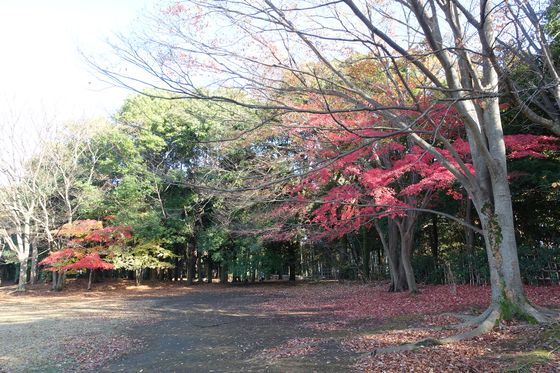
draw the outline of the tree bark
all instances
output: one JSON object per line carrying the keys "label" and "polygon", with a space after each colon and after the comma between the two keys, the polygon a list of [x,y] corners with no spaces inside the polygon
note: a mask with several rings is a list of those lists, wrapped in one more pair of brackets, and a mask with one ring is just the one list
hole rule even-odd
{"label": "tree bark", "polygon": [[367,282],[371,280],[370,262],[371,252],[371,246],[368,239],[368,233],[371,234],[369,230],[364,227],[362,229],[362,268],[364,279]]}
{"label": "tree bark", "polygon": [[289,241],[288,246],[288,257],[289,277],[289,281],[291,282],[295,282],[296,280],[296,271],[297,259],[296,244]]}
{"label": "tree bark", "polygon": [[38,247],[37,242],[38,240],[36,234],[31,245],[31,262],[30,279],[30,284],[33,285],[37,280],[37,275],[38,253]]}
{"label": "tree bark", "polygon": [[393,219],[387,218],[387,236],[382,230],[378,222],[373,223],[379,235],[388,262],[391,281],[388,291],[391,292],[397,292],[404,291],[408,289],[405,273],[401,258],[401,248],[399,244],[399,233],[397,225]]}
{"label": "tree bark", "polygon": [[28,258],[26,257],[19,257],[19,264],[20,270],[19,268],[18,284],[17,291],[25,291],[26,289],[27,278],[28,262]]}
{"label": "tree bark", "polygon": [[430,241],[431,250],[435,265],[437,266],[439,258],[439,245],[438,222],[438,218],[436,214],[432,214],[431,217],[431,243]]}
{"label": "tree bark", "polygon": [[412,293],[417,293],[418,291],[414,273],[411,261],[412,252],[413,238],[412,232],[413,228],[409,229],[408,230],[404,226],[401,230],[401,263],[404,270],[406,280],[408,289]]}
{"label": "tree bark", "polygon": [[195,263],[196,263],[195,267],[197,275],[196,278],[196,282],[198,283],[202,283],[202,264],[201,262],[202,260],[201,256],[202,256],[200,251],[198,250],[196,250],[196,259]]}
{"label": "tree bark", "polygon": [[207,283],[210,284],[212,283],[212,262],[211,255],[209,252],[206,259],[206,269]]}
{"label": "tree bark", "polygon": [[[469,276],[468,280],[470,285],[479,285],[478,279],[475,273],[476,269],[474,267],[474,243],[475,239],[474,232],[471,228],[465,227],[465,237],[466,253],[468,270]],[[472,207],[472,200],[467,196],[466,200],[465,209],[465,222],[470,225],[474,225],[474,221]]]}
{"label": "tree bark", "polygon": [[93,269],[89,269],[88,279],[88,283],[87,290],[91,290],[92,281],[93,275]]}
{"label": "tree bark", "polygon": [[57,280],[55,285],[54,288],[55,291],[62,291],[63,289],[66,276],[66,271],[61,271],[57,272]]}
{"label": "tree bark", "polygon": [[223,284],[227,283],[228,279],[227,275],[228,275],[227,269],[227,265],[226,264],[222,262],[220,266],[220,283]]}
{"label": "tree bark", "polygon": [[58,273],[56,271],[52,271],[52,284],[51,289],[54,291],[58,290],[57,289]]}
{"label": "tree bark", "polygon": [[194,281],[195,273],[196,258],[195,257],[195,245],[196,244],[192,243],[188,245],[188,250],[187,248],[188,253],[187,274],[186,285],[188,286],[192,286]]}

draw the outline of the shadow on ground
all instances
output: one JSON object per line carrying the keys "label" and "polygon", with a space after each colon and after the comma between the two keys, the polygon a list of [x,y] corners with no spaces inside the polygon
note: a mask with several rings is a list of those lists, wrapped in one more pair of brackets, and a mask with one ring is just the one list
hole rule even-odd
{"label": "shadow on ground", "polygon": [[253,287],[250,292],[234,291],[224,288],[181,295],[163,299],[156,299],[146,311],[160,314],[162,321],[130,330],[133,338],[143,340],[145,347],[103,367],[101,372],[316,372],[349,372],[357,354],[343,350],[339,341],[342,336],[340,332],[318,331],[303,327],[303,323],[320,323],[328,317],[320,308],[311,311],[290,313],[269,311],[265,313],[259,305],[271,297],[270,292],[260,293]]}

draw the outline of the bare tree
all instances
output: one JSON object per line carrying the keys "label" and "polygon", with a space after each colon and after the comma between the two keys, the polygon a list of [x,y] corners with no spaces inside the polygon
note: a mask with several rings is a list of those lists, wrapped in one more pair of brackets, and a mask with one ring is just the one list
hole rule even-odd
{"label": "bare tree", "polygon": [[36,182],[37,174],[28,173],[24,166],[28,155],[26,145],[17,134],[18,120],[3,123],[4,139],[9,141],[3,144],[6,151],[0,161],[0,175],[1,179],[0,190],[0,235],[10,250],[16,254],[19,262],[19,270],[18,291],[24,291],[27,280],[28,267],[33,224],[33,217],[36,211],[37,201],[36,197],[29,187]]}
{"label": "bare tree", "polygon": [[5,135],[3,147],[7,150],[0,159],[0,235],[10,250],[16,252],[20,265],[19,290],[25,290],[30,254],[31,260],[30,282],[34,283],[37,273],[39,242],[47,241],[47,250],[56,248],[55,228],[65,223],[71,223],[82,205],[88,197],[86,191],[92,180],[97,162],[97,151],[91,142],[94,135],[104,129],[103,125],[92,123],[80,123],[58,127],[47,122],[33,125],[27,130],[39,134],[34,138],[22,130],[23,125],[16,119],[2,124]]}

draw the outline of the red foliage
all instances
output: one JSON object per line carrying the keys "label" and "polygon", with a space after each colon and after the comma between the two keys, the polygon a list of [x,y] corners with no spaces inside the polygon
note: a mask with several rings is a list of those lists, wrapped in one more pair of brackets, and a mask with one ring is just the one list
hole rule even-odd
{"label": "red foliage", "polygon": [[[361,226],[371,224],[372,219],[388,216],[393,218],[405,216],[410,208],[425,207],[438,191],[445,193],[455,199],[460,199],[465,196],[458,188],[455,176],[431,154],[417,146],[411,146],[404,135],[396,133],[375,114],[363,112],[359,113],[331,115],[323,114],[308,115],[305,125],[292,130],[303,138],[302,145],[309,160],[320,167],[291,185],[288,192],[297,201],[286,204],[299,206],[291,211],[295,214],[284,218],[285,222],[297,215],[312,224],[308,232],[311,239],[333,239],[358,230]],[[465,134],[459,116],[453,108],[443,104],[433,105],[427,97],[421,104],[427,112],[402,111],[403,117],[407,117],[428,134],[425,138],[433,143],[431,133],[435,130],[447,137],[452,144],[452,150],[436,146],[435,150],[461,173],[474,174],[474,168],[471,163],[469,143],[461,137]],[[525,157],[545,157],[546,152],[560,149],[557,139],[549,136],[523,135],[505,136],[505,146],[510,159]],[[280,240],[295,235],[288,232],[295,226],[286,224],[267,238]],[[288,211],[284,205],[277,211]]]}
{"label": "red foliage", "polygon": [[508,159],[514,159],[526,157],[543,158],[547,156],[543,152],[548,151],[559,150],[558,138],[550,136],[541,136],[526,134],[521,134],[517,135],[507,135],[503,137],[508,151]]}
{"label": "red foliage", "polygon": [[77,262],[61,267],[60,270],[73,270],[92,269],[90,270],[97,269],[108,270],[114,268],[113,264],[104,261],[99,255],[100,254],[93,252],[95,253],[90,253],[80,258]]}
{"label": "red foliage", "polygon": [[108,245],[114,244],[120,241],[130,239],[132,238],[132,228],[128,226],[114,226],[100,229],[93,231],[83,238],[84,241],[88,241],[92,242],[101,243]]}
{"label": "red foliage", "polygon": [[116,226],[103,228],[101,221],[91,220],[79,220],[69,224],[63,225],[59,231],[66,237],[74,237],[68,241],[68,247],[62,250],[50,252],[52,253],[38,264],[51,266],[44,270],[51,271],[72,270],[95,269],[109,270],[113,268],[112,264],[105,261],[100,254],[110,246],[122,243],[132,237],[131,227],[125,226]]}
{"label": "red foliage", "polygon": [[[74,256],[74,250],[70,249],[71,248],[67,248],[57,251],[51,252],[48,257],[39,262],[39,265],[52,265],[61,261],[62,260],[66,260]],[[45,270],[52,270],[52,268],[48,268]],[[59,270],[55,268],[54,270]]]}

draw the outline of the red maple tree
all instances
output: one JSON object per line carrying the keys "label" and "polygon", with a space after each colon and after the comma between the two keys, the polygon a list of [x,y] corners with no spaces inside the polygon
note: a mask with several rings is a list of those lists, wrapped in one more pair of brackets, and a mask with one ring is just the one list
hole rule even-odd
{"label": "red maple tree", "polygon": [[[400,240],[400,248],[390,244],[391,237],[381,237],[392,272],[392,290],[416,289],[410,258],[416,223],[420,212],[432,207],[436,194],[445,193],[458,200],[466,197],[449,169],[424,150],[408,141],[407,134],[396,131],[375,114],[362,112],[347,114],[310,114],[304,125],[296,125],[290,134],[299,142],[308,163],[313,169],[288,187],[290,201],[278,207],[272,215],[283,218],[276,224],[275,230],[267,238],[273,240],[285,240],[296,235],[297,225],[286,223],[298,216],[300,221],[306,222],[307,235],[311,240],[337,239],[362,228],[371,229],[382,219],[387,219],[389,224],[396,224],[398,235],[393,241]],[[420,117],[414,112],[403,110],[401,114],[410,117],[410,121],[418,127],[417,132],[424,132],[426,141],[432,141],[434,131],[444,132],[452,147],[437,146],[438,151],[446,161],[452,164],[468,177],[473,177],[475,172],[470,155],[470,149],[462,131],[463,126],[451,107],[443,105],[435,105]],[[523,134],[504,136],[509,160],[526,157],[545,157],[547,151],[559,150],[557,139],[553,137]],[[406,283],[397,276],[399,272],[406,274]],[[405,266],[403,271],[398,270],[399,266]],[[430,106],[428,101],[423,105]]]}
{"label": "red maple tree", "polygon": [[88,291],[91,287],[93,271],[97,269],[102,270],[114,269],[114,265],[106,260],[110,253],[108,252],[111,246],[123,243],[132,238],[131,227],[125,226],[103,227],[102,222],[94,220],[79,220],[63,225],[57,232],[59,238],[67,239],[66,246],[62,249],[57,251],[53,251],[44,259],[38,264],[48,266],[44,270],[58,273],[59,281],[62,281],[67,271],[76,270],[89,270]]}

